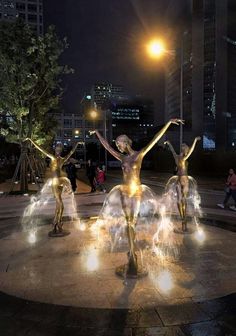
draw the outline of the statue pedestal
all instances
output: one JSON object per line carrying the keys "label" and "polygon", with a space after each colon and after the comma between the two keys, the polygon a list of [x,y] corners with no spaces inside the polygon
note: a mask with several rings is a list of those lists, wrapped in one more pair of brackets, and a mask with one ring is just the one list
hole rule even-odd
{"label": "statue pedestal", "polygon": [[70,233],[69,231],[65,230],[57,231],[53,230],[49,232],[48,235],[50,237],[63,237],[69,235]]}
{"label": "statue pedestal", "polygon": [[117,267],[115,271],[116,275],[117,275],[123,278],[124,279],[129,279],[127,278],[134,279],[142,278],[148,275],[148,272],[146,268],[140,265],[139,264],[137,269],[129,269],[129,264],[125,264]]}

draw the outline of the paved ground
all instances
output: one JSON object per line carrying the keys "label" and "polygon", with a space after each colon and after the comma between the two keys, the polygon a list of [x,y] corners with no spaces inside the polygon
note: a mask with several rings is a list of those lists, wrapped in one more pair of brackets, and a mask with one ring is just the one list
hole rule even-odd
{"label": "paved ground", "polygon": [[[39,223],[36,241],[23,232],[20,223],[20,218],[29,200],[28,196],[11,196],[0,198],[0,325],[1,335],[112,335],[146,336],[163,335],[195,335],[199,336],[236,335],[235,316],[235,279],[236,271],[234,259],[235,253],[235,232],[204,225],[206,240],[200,245],[191,234],[187,236],[174,235],[180,252],[177,258],[168,258],[164,261],[155,257],[155,268],[149,268],[149,277],[137,281],[129,280],[125,283],[114,275],[114,267],[126,261],[126,243],[122,244],[116,253],[109,253],[107,248],[100,244],[103,239],[98,240],[89,217],[97,216],[105,196],[101,194],[87,194],[88,187],[80,182],[79,189],[81,194],[75,196],[81,217],[84,228],[66,221],[65,226],[72,232],[69,236],[54,240],[47,237],[54,208],[54,202],[50,200],[45,209],[40,208],[40,215],[43,220]],[[223,218],[224,222],[231,221],[235,213],[207,207]],[[71,213],[68,209],[71,199],[67,196],[66,201],[65,221]],[[119,177],[106,182],[110,188]],[[154,186],[158,192],[162,186]],[[106,237],[100,234],[100,238]]]}

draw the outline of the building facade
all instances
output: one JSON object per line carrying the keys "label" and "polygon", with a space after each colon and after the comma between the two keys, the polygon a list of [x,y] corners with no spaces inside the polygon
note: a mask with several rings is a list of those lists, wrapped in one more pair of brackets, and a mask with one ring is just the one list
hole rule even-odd
{"label": "building facade", "polygon": [[0,0],[0,20],[9,21],[14,21],[17,17],[21,18],[39,35],[43,35],[43,1],[41,0]]}
{"label": "building facade", "polygon": [[119,135],[124,134],[128,135],[132,140],[137,143],[141,141],[148,136],[148,134],[154,127],[154,105],[152,100],[139,97],[130,97],[126,99],[112,100],[108,111],[111,121],[111,133],[110,131],[112,141],[114,141]]}
{"label": "building facade", "polygon": [[[202,136],[202,146],[204,150],[211,151],[233,150],[236,146],[236,100],[235,96],[236,88],[236,67],[235,63],[236,51],[236,30],[235,26],[236,8],[236,4],[234,0],[192,0],[192,21],[188,33],[183,35],[183,117],[186,121],[186,125],[184,128],[184,141],[191,142],[193,138],[198,135]],[[166,78],[166,120],[170,117],[179,116],[180,106],[180,62],[174,62],[167,71]],[[178,143],[178,131],[170,133],[175,143]]]}

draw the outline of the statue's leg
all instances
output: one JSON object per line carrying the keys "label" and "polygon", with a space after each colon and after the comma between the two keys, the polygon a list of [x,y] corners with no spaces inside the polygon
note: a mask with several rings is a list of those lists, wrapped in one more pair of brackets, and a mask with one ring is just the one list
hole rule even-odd
{"label": "statue's leg", "polygon": [[186,220],[187,212],[187,199],[189,188],[189,184],[188,177],[186,176],[182,179],[181,183],[182,189],[181,187],[182,198],[182,202],[183,216],[182,227],[183,231],[187,231],[187,218]]}
{"label": "statue's leg", "polygon": [[59,213],[60,209],[60,203],[58,199],[59,187],[58,179],[54,179],[53,181],[52,188],[53,193],[56,203],[55,213],[53,223],[53,231],[56,232],[58,231]]}
{"label": "statue's leg", "polygon": [[131,205],[130,226],[129,224],[130,232],[131,243],[130,246],[130,251],[132,258],[132,262],[137,270],[138,267],[137,262],[137,256],[135,252],[137,250],[136,241],[136,228],[138,216],[140,209],[140,197],[138,196],[131,198]]}
{"label": "statue's leg", "polygon": [[62,223],[61,219],[62,219],[63,208],[63,204],[61,196],[63,187],[59,178],[54,178],[52,186],[52,190],[55,198],[56,204],[55,214],[53,224],[54,224],[54,228],[53,231],[56,232],[61,231],[62,229]]}
{"label": "statue's leg", "polygon": [[121,192],[121,201],[122,209],[125,215],[126,223],[126,229],[128,240],[129,247],[128,258],[128,266],[127,273],[136,275],[138,270],[137,267],[137,257],[135,251],[135,229],[133,220],[134,216],[132,205],[132,201],[130,197]]}
{"label": "statue's leg", "polygon": [[59,192],[57,197],[57,201],[59,205],[58,220],[58,229],[60,233],[62,230],[63,223],[62,222],[62,217],[64,209],[64,207],[62,199],[62,194],[63,188],[61,185],[59,188]]}
{"label": "statue's leg", "polygon": [[176,186],[177,198],[177,205],[181,219],[182,222],[184,216],[182,202],[182,190],[180,181],[178,181]]}

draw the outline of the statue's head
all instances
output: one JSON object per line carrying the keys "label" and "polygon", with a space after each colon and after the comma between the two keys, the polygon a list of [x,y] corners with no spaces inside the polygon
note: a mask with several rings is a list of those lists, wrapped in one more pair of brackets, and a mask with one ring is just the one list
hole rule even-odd
{"label": "statue's head", "polygon": [[63,151],[63,147],[62,143],[57,143],[55,147],[55,153],[57,156],[61,155],[62,151]]}
{"label": "statue's head", "polygon": [[181,148],[181,153],[185,154],[183,155],[186,156],[187,155],[189,151],[189,147],[186,143],[182,143]]}
{"label": "statue's head", "polygon": [[121,153],[127,152],[127,147],[132,145],[132,140],[126,135],[121,135],[117,137],[115,142],[118,149]]}

